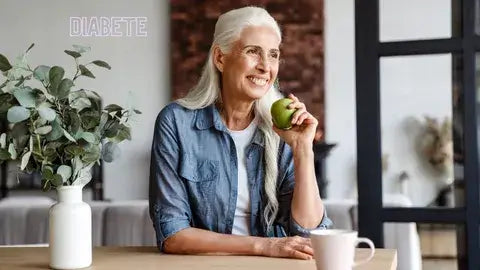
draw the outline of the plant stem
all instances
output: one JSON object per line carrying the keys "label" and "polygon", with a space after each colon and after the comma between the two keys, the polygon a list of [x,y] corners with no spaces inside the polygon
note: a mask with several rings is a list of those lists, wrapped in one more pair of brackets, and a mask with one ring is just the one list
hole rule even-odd
{"label": "plant stem", "polygon": [[79,71],[79,66],[78,61],[75,57],[76,68],[76,72],[73,79],[71,80],[74,81],[81,75],[78,75]]}
{"label": "plant stem", "polygon": [[39,151],[38,155],[39,154],[43,157],[41,144],[40,143],[40,135],[37,134],[38,145],[40,153]]}
{"label": "plant stem", "polygon": [[3,83],[2,84],[1,86],[0,84],[0,89],[7,85],[9,81],[8,79]]}
{"label": "plant stem", "polygon": [[41,81],[42,84],[47,92],[48,92],[48,88],[46,84],[45,85],[44,81]]}

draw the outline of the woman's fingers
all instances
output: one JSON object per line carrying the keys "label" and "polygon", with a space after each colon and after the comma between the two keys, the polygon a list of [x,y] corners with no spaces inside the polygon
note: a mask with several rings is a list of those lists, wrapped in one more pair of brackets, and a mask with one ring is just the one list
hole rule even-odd
{"label": "woman's fingers", "polygon": [[[318,124],[318,120],[315,117],[311,116],[313,117],[306,118],[304,121],[304,123],[309,124]],[[320,136],[321,138],[321,133]]]}
{"label": "woman's fingers", "polygon": [[303,109],[301,108],[305,109],[306,108],[305,104],[299,101],[293,101],[295,102],[291,102],[288,106],[289,109]]}
{"label": "woman's fingers", "polygon": [[313,258],[313,255],[308,254],[298,250],[292,249],[290,252],[290,257],[306,260],[309,260]]}
{"label": "woman's fingers", "polygon": [[287,96],[294,101],[297,101],[298,103],[299,99],[298,98],[291,93]]}
{"label": "woman's fingers", "polygon": [[308,238],[299,237],[295,237],[291,240],[293,240],[293,244],[292,249],[296,251],[294,254],[299,256],[300,258],[305,259],[312,259],[314,252],[311,244],[311,240]]}
{"label": "woman's fingers", "polygon": [[296,109],[296,110],[292,117],[292,122],[291,120],[292,125],[296,124],[297,125],[301,125],[305,119],[309,118],[311,116],[310,115],[306,109],[306,108],[305,104],[301,102],[292,94],[288,96],[294,101],[288,105],[289,110],[290,109]]}
{"label": "woman's fingers", "polygon": [[299,116],[297,121],[297,125],[302,125],[302,124],[306,119],[311,117],[311,114],[307,112],[305,112]]}
{"label": "woman's fingers", "polygon": [[303,109],[299,109],[292,115],[292,119],[291,121],[292,125],[297,124],[297,120],[298,121],[300,116],[304,113],[308,113],[307,112],[306,110],[302,108]]}
{"label": "woman's fingers", "polygon": [[274,238],[268,239],[268,246],[266,254],[267,256],[278,257],[287,257],[308,260],[313,258],[313,250],[310,239],[297,236],[293,237],[279,238]]}
{"label": "woman's fingers", "polygon": [[300,251],[309,255],[313,256],[314,253],[313,248],[308,245],[300,245],[298,246],[297,246],[296,250]]}
{"label": "woman's fingers", "polygon": [[318,122],[315,117],[305,110],[298,110],[292,117],[292,122],[291,120],[292,125],[301,125],[304,123],[309,124],[313,124],[318,123]]}

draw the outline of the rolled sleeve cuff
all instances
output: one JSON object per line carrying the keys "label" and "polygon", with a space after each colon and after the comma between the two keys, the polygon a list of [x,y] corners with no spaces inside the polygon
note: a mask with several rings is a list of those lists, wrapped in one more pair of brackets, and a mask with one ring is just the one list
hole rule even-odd
{"label": "rolled sleeve cuff", "polygon": [[307,229],[299,225],[293,218],[294,217],[290,217],[290,225],[291,231],[293,235],[298,235],[304,237],[309,237],[310,233],[310,231],[317,229],[329,229],[333,227],[333,222],[329,219],[327,215],[326,210],[324,210],[324,213],[322,219],[320,223],[316,228],[312,229]]}
{"label": "rolled sleeve cuff", "polygon": [[189,228],[191,227],[188,219],[175,219],[177,220],[172,220],[165,222],[157,222],[155,226],[155,230],[157,239],[157,246],[160,252],[164,252],[163,247],[164,242],[170,237],[176,233],[184,229]]}

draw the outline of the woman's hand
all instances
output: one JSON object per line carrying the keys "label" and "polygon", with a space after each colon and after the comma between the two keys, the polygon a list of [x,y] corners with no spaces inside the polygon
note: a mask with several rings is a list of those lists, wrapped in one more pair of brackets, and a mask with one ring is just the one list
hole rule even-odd
{"label": "woman's hand", "polygon": [[314,254],[310,239],[297,236],[292,237],[272,238],[263,238],[260,254],[264,256],[273,257],[280,257],[302,259],[307,260],[312,259]]}
{"label": "woman's hand", "polygon": [[292,128],[288,130],[284,130],[277,128],[274,124],[273,127],[274,130],[294,151],[297,146],[311,146],[315,137],[316,129],[318,124],[318,120],[309,113],[306,109],[305,104],[299,101],[299,99],[292,94],[287,97],[294,101],[287,106],[290,108],[294,108],[298,110],[293,114],[292,119]]}

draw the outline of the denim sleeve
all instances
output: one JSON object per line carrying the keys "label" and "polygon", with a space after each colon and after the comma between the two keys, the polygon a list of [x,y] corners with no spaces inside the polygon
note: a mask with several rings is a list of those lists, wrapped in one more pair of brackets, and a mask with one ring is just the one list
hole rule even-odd
{"label": "denim sleeve", "polygon": [[165,240],[179,231],[190,227],[191,213],[186,188],[184,183],[177,173],[179,158],[179,152],[178,133],[176,129],[173,113],[167,105],[159,114],[155,123],[153,141],[151,151],[150,178],[149,179],[149,206],[150,214],[156,234],[157,240],[157,245],[160,251],[163,251],[163,244]]}
{"label": "denim sleeve", "polygon": [[[278,193],[279,209],[276,221],[282,226],[285,231],[286,236],[292,236],[297,235],[305,237],[308,237],[310,229],[307,229],[299,225],[293,218],[291,214],[291,204],[295,182],[294,175],[294,171],[293,154],[290,148],[286,143],[281,143],[284,145],[279,149],[282,149],[281,154],[279,157],[279,180],[280,185]],[[333,225],[332,221],[328,218],[325,207],[324,209],[323,218],[316,228],[317,229],[324,229],[331,228]]]}

